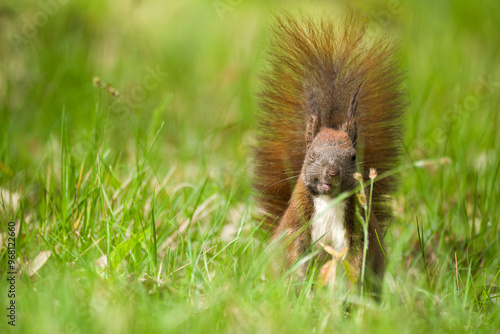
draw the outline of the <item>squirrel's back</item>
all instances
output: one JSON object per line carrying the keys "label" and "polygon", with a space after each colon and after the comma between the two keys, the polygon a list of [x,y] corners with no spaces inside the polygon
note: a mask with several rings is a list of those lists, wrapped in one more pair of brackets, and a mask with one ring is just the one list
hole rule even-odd
{"label": "squirrel's back", "polygon": [[[398,59],[397,45],[389,40],[367,34],[368,20],[352,9],[344,20],[335,21],[327,17],[318,18],[304,17],[297,21],[288,14],[278,15],[274,30],[274,35],[269,50],[269,67],[264,72],[260,100],[260,111],[257,116],[258,122],[257,142],[254,153],[256,162],[254,185],[257,203],[262,212],[265,227],[271,227],[280,218],[287,207],[303,164],[306,151],[306,126],[309,116],[314,115],[320,118],[322,126],[337,128],[345,121],[349,104],[354,93],[360,86],[356,116],[358,136],[357,149],[364,176],[368,180],[369,168],[376,168],[379,175],[397,166],[402,142],[402,121],[406,100],[402,85],[403,76]],[[387,196],[395,189],[396,179],[389,176],[376,182],[373,191],[372,210],[381,223],[391,216],[387,204]]]}

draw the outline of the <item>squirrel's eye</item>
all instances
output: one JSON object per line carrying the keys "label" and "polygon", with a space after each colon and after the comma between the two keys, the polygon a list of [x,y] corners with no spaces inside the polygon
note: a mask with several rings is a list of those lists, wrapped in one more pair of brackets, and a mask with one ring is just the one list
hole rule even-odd
{"label": "squirrel's eye", "polygon": [[353,154],[352,159],[352,161],[356,161],[356,157],[357,158],[356,154]]}

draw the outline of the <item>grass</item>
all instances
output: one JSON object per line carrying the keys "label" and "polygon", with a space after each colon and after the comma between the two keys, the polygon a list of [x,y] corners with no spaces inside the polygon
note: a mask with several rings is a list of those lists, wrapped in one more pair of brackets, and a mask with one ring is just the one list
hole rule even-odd
{"label": "grass", "polygon": [[[258,73],[266,67],[263,58],[272,12],[281,7],[310,11],[327,10],[339,16],[346,4],[267,2],[191,1],[110,2],[97,1],[54,3],[48,8],[35,1],[8,1],[0,6],[0,176],[1,198],[0,304],[3,309],[0,332],[87,333],[180,332],[419,332],[497,332],[500,325],[498,297],[500,278],[499,238],[500,196],[499,124],[500,70],[497,63],[500,37],[497,27],[500,11],[495,1],[391,2],[363,0],[357,4],[371,17],[373,30],[401,39],[411,103],[407,120],[404,163],[418,166],[401,173],[402,186],[394,201],[396,219],[386,237],[389,260],[382,303],[378,305],[362,300],[350,318],[343,317],[339,293],[324,288],[294,296],[287,277],[273,279],[267,274],[269,238],[256,226],[250,186],[251,150]],[[8,221],[16,222],[16,248],[19,267],[16,282],[16,328],[7,325],[7,240]],[[118,98],[108,89],[91,84],[96,76],[119,92]]]}

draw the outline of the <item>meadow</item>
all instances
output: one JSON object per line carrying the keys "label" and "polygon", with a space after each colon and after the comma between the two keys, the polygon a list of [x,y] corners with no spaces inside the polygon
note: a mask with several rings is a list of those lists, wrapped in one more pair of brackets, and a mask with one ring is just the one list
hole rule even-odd
{"label": "meadow", "polygon": [[[410,166],[399,172],[401,186],[393,201],[395,217],[386,236],[388,263],[380,305],[368,299],[354,299],[356,306],[348,318],[342,311],[342,297],[331,288],[304,289],[295,295],[288,276],[273,278],[269,274],[269,236],[257,226],[251,186],[251,148],[254,138],[259,73],[266,68],[265,55],[273,14],[283,8],[291,12],[326,13],[338,18],[346,10],[348,1],[219,1],[199,0],[147,1],[5,0],[0,7],[0,333],[209,333],[216,332],[305,333],[343,332],[356,333],[499,333],[500,239],[500,130],[500,30],[500,5],[493,0],[467,1],[433,1],[361,0],[354,3],[371,18],[370,33],[383,34],[400,41],[409,101],[402,166]],[[15,232],[15,266],[10,270],[8,239],[11,227]],[[15,327],[8,323],[12,300],[15,304]],[[9,282],[11,270],[18,274]],[[317,286],[313,277],[306,284]]]}

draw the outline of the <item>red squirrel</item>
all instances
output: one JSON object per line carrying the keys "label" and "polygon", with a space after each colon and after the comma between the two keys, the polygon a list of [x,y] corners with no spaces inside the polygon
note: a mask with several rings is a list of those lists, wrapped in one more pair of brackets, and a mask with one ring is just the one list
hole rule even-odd
{"label": "red squirrel", "polygon": [[[407,102],[402,85],[403,78],[397,45],[386,38],[367,35],[368,20],[352,9],[343,21],[337,22],[327,17],[319,18],[303,17],[298,21],[289,14],[278,15],[269,52],[269,66],[262,76],[263,85],[260,94],[260,107],[257,115],[258,131],[254,149],[255,169],[253,185],[256,191],[256,202],[262,214],[263,226],[269,228],[275,240],[286,243],[284,266],[290,267],[315,245],[329,245],[339,252],[347,247],[346,257],[358,278],[362,270],[365,239],[362,226],[355,214],[358,203],[356,196],[351,196],[334,205],[329,203],[341,193],[353,190],[359,184],[353,174],[360,171],[364,181],[368,181],[370,169],[374,168],[379,175],[397,167],[401,150],[402,136],[402,123]],[[385,268],[383,235],[391,215],[388,201],[397,184],[396,176],[388,176],[374,182],[368,229],[368,246],[366,258],[366,285],[374,296],[379,296]],[[302,280],[307,274],[308,263],[303,263],[295,274]],[[358,210],[366,220],[363,210]]]}

